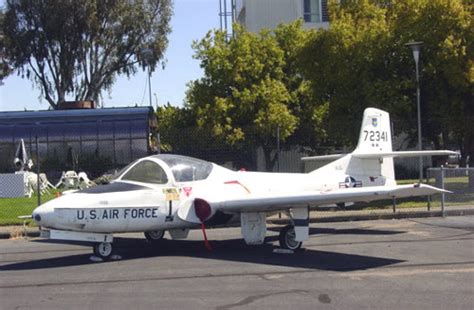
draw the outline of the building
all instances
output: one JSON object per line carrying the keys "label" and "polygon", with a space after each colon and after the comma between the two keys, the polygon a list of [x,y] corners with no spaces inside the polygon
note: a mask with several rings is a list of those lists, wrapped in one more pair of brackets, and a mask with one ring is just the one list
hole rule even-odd
{"label": "building", "polygon": [[[24,140],[29,154],[35,161],[36,147],[36,136],[38,140],[38,147],[40,162],[43,166],[42,171],[48,170],[47,167],[56,170],[68,168],[72,168],[74,160],[79,168],[93,174],[101,172],[107,168],[117,168],[125,165],[133,160],[155,152],[157,148],[156,140],[157,121],[152,107],[130,107],[125,108],[81,109],[41,111],[0,112],[0,172],[12,172],[15,168],[13,164],[15,150],[20,140]],[[100,167],[92,167],[94,162]],[[87,171],[86,167],[97,171]]]}
{"label": "building", "polygon": [[279,23],[288,23],[300,19],[304,19],[304,27],[309,28],[328,28],[329,22],[327,0],[235,0],[232,6],[234,12],[235,20],[246,27],[250,31],[257,32],[264,28],[274,29]]}

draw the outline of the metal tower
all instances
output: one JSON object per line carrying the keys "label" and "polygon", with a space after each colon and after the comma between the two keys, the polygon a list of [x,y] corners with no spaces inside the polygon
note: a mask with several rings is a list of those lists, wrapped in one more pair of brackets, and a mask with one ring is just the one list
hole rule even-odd
{"label": "metal tower", "polygon": [[227,38],[231,38],[233,35],[232,25],[235,21],[235,16],[236,6],[235,1],[237,0],[219,0],[219,11],[220,25],[220,29],[221,31],[225,31],[227,34]]}

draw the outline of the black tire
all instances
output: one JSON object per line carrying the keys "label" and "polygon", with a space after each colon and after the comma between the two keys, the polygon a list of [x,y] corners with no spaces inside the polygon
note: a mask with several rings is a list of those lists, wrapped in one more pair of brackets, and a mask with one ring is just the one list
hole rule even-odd
{"label": "black tire", "polygon": [[295,240],[295,233],[294,226],[292,225],[287,225],[280,231],[279,240],[280,247],[284,249],[295,250],[301,249],[302,243],[300,240],[299,242]]}
{"label": "black tire", "polygon": [[156,243],[162,240],[164,236],[165,232],[164,230],[155,230],[157,231],[153,231],[145,232],[144,234],[147,240],[148,241],[152,243]]}
{"label": "black tire", "polygon": [[103,259],[104,260],[108,260],[111,256],[113,253],[113,247],[112,243],[106,242],[101,242],[103,243],[98,243],[94,245],[93,250],[94,255]]}

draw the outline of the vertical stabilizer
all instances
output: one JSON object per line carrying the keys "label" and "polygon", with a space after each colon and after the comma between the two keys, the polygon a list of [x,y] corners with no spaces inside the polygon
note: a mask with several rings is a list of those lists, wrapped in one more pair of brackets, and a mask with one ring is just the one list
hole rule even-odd
{"label": "vertical stabilizer", "polygon": [[392,152],[391,127],[389,113],[375,108],[367,108],[364,112],[362,124],[360,132],[358,144],[354,152],[354,153],[373,154],[371,153]]}
{"label": "vertical stabilizer", "polygon": [[[367,108],[364,112],[362,124],[360,132],[358,144],[353,154],[372,154],[392,152],[392,141],[390,117],[388,112],[374,108]],[[381,157],[373,159],[365,159],[354,161],[351,166],[352,170],[356,170],[359,175],[364,179],[369,178],[369,184],[374,185],[379,185],[380,180],[385,185],[396,184],[395,179],[393,158]],[[352,173],[356,173],[355,171],[351,171]],[[373,181],[378,180],[379,182]]]}
{"label": "vertical stabilizer", "polygon": [[[375,108],[365,108],[358,143],[354,152],[345,155],[339,159],[310,173],[324,180],[331,178],[340,180],[344,179],[343,183],[346,187],[357,186],[367,186],[396,185],[393,157],[441,156],[454,155],[457,153],[446,150],[412,151],[392,151],[392,146],[391,125],[389,113]],[[303,160],[310,160],[327,159],[328,156],[319,157],[307,157]]]}
{"label": "vertical stabilizer", "polygon": [[[394,172],[393,158],[381,156],[379,157],[375,155],[392,152],[391,126],[389,113],[379,109],[373,108],[367,108],[364,112],[357,146],[353,153],[347,155],[313,172],[314,175],[324,176],[325,179],[334,178],[350,187],[353,186],[369,186],[392,185],[396,184]],[[363,154],[371,156],[363,156],[356,156]]]}

